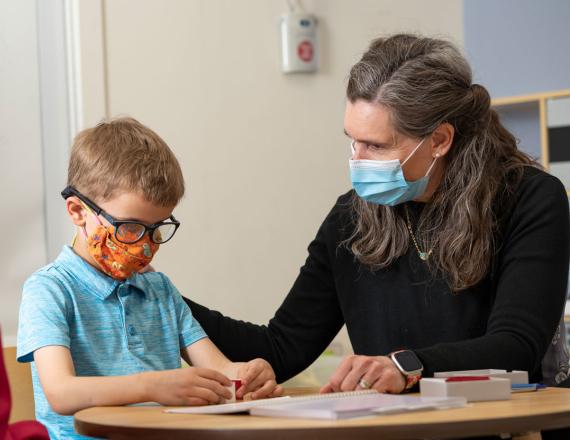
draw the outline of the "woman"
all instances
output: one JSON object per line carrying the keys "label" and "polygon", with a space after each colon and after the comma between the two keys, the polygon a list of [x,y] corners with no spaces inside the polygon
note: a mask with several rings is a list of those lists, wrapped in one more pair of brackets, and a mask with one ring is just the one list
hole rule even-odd
{"label": "woman", "polygon": [[[565,379],[569,368],[561,340],[557,346],[550,346],[563,313],[569,261],[569,233],[568,200],[561,181],[539,169],[535,162],[517,149],[515,138],[501,124],[485,88],[472,82],[471,70],[465,58],[448,41],[397,34],[387,39],[377,39],[350,72],[344,125],[352,150],[350,170],[354,190],[340,197],[308,248],[309,255],[294,285],[268,326],[259,326],[227,318],[188,300],[190,308],[214,342],[234,361],[262,356],[272,364],[281,382],[310,366],[345,323],[356,355],[345,358],[322,392],[368,388],[397,393],[413,388],[419,378],[440,371],[488,368],[528,370],[531,381],[546,381],[551,384]],[[554,366],[542,361],[549,347],[560,363]],[[546,377],[542,374],[545,367],[551,367]]]}

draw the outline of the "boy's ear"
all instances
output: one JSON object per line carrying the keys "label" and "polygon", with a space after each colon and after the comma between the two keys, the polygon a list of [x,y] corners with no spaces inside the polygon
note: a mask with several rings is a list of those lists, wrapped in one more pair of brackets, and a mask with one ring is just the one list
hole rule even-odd
{"label": "boy's ear", "polygon": [[86,221],[87,212],[78,198],[74,196],[72,196],[66,199],[66,206],[67,212],[71,219],[74,224],[81,227],[85,225]]}

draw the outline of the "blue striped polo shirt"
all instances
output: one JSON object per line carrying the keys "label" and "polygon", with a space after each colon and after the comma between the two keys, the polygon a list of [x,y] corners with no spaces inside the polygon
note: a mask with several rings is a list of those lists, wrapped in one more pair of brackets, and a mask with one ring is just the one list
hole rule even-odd
{"label": "blue striped polo shirt", "polygon": [[52,439],[84,438],[73,430],[73,417],[59,415],[50,407],[40,383],[33,357],[34,351],[45,346],[57,345],[69,348],[77,376],[108,376],[127,375],[147,371],[174,369],[181,367],[180,350],[205,337],[205,333],[168,277],[159,272],[137,274],[122,282],[107,276],[90,265],[73,251],[71,247],[65,246],[56,260],[33,274],[24,284],[19,316],[19,324],[17,340],[17,356],[19,362],[32,362],[32,375],[37,419],[47,427]]}

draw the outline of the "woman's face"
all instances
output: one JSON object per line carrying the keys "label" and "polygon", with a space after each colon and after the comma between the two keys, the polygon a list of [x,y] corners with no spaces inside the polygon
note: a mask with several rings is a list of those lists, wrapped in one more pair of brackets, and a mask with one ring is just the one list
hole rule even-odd
{"label": "woman's face", "polygon": [[[397,159],[402,163],[422,140],[421,138],[411,138],[400,134],[395,131],[390,120],[389,113],[382,105],[361,100],[353,102],[347,101],[344,120],[345,133],[354,143],[355,152],[351,159],[358,160],[390,160]],[[404,176],[408,181],[414,181],[423,177],[434,160],[431,140],[429,136],[403,166]]]}

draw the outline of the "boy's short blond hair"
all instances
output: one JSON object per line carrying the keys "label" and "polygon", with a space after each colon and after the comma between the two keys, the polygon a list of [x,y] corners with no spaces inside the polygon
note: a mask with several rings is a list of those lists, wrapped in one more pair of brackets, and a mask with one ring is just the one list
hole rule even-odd
{"label": "boy's short blond hair", "polygon": [[68,185],[72,186],[96,202],[106,201],[124,192],[138,192],[148,201],[157,205],[167,207],[177,205],[184,193],[184,180],[178,160],[165,142],[156,133],[133,118],[123,117],[100,122],[97,126],[83,130],[76,136],[72,147],[68,170]]}

